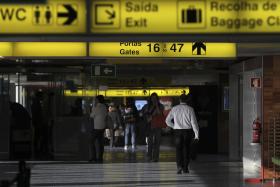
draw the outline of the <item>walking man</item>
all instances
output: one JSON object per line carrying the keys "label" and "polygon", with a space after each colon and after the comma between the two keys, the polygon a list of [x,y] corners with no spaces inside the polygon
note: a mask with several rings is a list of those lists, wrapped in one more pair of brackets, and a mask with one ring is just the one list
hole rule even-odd
{"label": "walking man", "polygon": [[91,157],[90,161],[92,162],[99,163],[103,163],[104,143],[104,133],[105,129],[107,126],[107,120],[106,120],[108,113],[107,108],[105,104],[104,96],[102,95],[98,95],[97,97],[96,95],[94,106],[90,115],[91,118],[93,118],[93,122],[94,128],[92,132],[91,149]]}
{"label": "walking man", "polygon": [[177,170],[177,174],[182,174],[182,172],[187,173],[189,173],[189,169],[188,167],[190,159],[190,145],[193,138],[193,133],[194,135],[195,141],[198,141],[199,137],[199,130],[197,122],[193,108],[188,105],[187,104],[188,100],[188,96],[184,94],[183,93],[180,97],[180,104],[172,108],[168,115],[166,119],[166,124],[173,129],[175,133],[176,155]]}

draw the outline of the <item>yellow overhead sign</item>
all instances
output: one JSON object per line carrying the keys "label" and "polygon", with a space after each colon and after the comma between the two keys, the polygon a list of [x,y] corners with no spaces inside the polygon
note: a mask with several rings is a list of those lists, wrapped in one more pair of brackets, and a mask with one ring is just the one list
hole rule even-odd
{"label": "yellow overhead sign", "polygon": [[67,56],[71,56],[75,57],[79,56],[81,57],[86,56],[86,47],[87,47],[86,43],[80,42],[15,42],[14,45],[13,55],[16,56],[28,57],[29,56],[51,56],[49,57],[56,56],[63,56],[61,57]]}
{"label": "yellow overhead sign", "polygon": [[87,54],[87,43],[79,42],[0,42],[0,56],[11,57],[9,56],[28,57],[35,57],[41,56],[46,57],[85,57]]}
{"label": "yellow overhead sign", "polygon": [[86,33],[86,11],[85,1],[81,0],[48,0],[46,4],[1,4],[0,9],[0,34],[14,34],[18,33],[22,34],[39,33]]}
{"label": "yellow overhead sign", "polygon": [[0,42],[0,56],[12,56],[13,54],[13,44],[10,42]]}
{"label": "yellow overhead sign", "polygon": [[179,57],[202,58],[232,58],[236,57],[236,43],[215,43],[195,42],[191,43],[179,42],[166,43],[156,42],[91,42],[90,45],[90,56],[95,57],[157,57]]}
{"label": "yellow overhead sign", "polygon": [[72,92],[69,90],[65,90],[64,93],[65,96],[69,96],[90,97],[98,95],[103,95],[106,97],[148,97],[154,92],[158,94],[158,96],[179,96],[184,93],[189,95],[189,88],[187,87],[177,87],[175,88],[161,88],[141,89],[109,89],[104,91],[96,90],[77,90],[76,92]]}
{"label": "yellow overhead sign", "polygon": [[139,57],[158,57],[163,58],[167,57],[204,58],[232,58],[236,57],[236,43],[215,43],[195,42],[191,43],[177,42],[170,43],[150,42],[93,42],[89,44],[89,50],[88,50],[88,46],[86,42],[0,42],[0,56],[4,56],[9,57],[9,56],[28,57],[40,56],[45,57],[47,56],[52,57],[86,57],[88,51],[90,57],[123,57],[121,58],[132,57],[136,58]]}
{"label": "yellow overhead sign", "polygon": [[91,29],[92,33],[267,33],[280,32],[280,0],[156,0],[152,1],[138,0],[137,1],[131,0],[92,0],[91,15]]}

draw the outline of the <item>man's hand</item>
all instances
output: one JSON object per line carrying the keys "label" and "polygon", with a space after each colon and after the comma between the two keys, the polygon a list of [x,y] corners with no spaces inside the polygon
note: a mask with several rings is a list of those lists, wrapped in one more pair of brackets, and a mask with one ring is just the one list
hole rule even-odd
{"label": "man's hand", "polygon": [[197,142],[199,141],[199,138],[193,138],[195,139],[192,141]]}
{"label": "man's hand", "polygon": [[165,128],[169,131],[173,128],[170,127],[168,126]]}

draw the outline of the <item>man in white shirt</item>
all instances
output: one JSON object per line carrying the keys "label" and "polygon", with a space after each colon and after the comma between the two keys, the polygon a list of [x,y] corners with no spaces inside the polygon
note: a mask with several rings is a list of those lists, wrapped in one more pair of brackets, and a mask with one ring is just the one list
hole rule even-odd
{"label": "man in white shirt", "polygon": [[102,95],[97,95],[95,99],[95,103],[91,113],[89,117],[93,118],[93,123],[94,127],[92,132],[91,143],[91,157],[90,162],[101,163],[103,163],[104,143],[104,133],[105,129],[107,126],[107,118],[108,112],[107,108],[105,104],[104,96]]}
{"label": "man in white shirt", "polygon": [[190,156],[190,146],[193,136],[193,132],[194,134],[195,140],[198,141],[199,137],[199,130],[197,122],[193,108],[187,105],[188,97],[187,95],[183,94],[180,97],[180,104],[172,108],[167,117],[166,118],[166,124],[173,129],[174,129],[175,135],[176,151],[177,173],[181,175],[182,171],[185,173],[189,173],[188,164],[189,166]]}

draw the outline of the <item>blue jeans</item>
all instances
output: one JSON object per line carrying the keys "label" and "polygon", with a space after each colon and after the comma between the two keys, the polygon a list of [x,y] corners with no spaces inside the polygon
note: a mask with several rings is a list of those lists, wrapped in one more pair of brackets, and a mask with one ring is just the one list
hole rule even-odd
{"label": "blue jeans", "polygon": [[131,133],[131,144],[135,146],[136,144],[135,145],[136,141],[135,143],[136,138],[135,125],[136,124],[126,124],[125,133],[125,145],[127,146],[129,142],[129,136]]}

